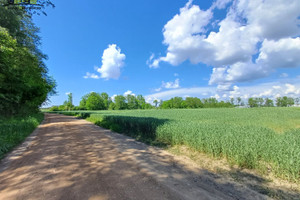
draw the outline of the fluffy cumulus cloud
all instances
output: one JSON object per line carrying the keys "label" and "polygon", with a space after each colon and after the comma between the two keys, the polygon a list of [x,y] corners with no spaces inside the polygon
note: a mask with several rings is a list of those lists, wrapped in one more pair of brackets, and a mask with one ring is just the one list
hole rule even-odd
{"label": "fluffy cumulus cloud", "polygon": [[[167,52],[165,56],[156,58],[152,55],[149,61],[149,66],[155,68],[159,67],[160,62],[167,62],[173,65],[178,65],[187,60],[194,64],[203,63],[213,67],[213,71],[209,82],[211,84],[218,84],[220,89],[223,87],[226,91],[233,83],[249,81],[268,76],[279,68],[294,68],[300,66],[300,4],[300,0],[216,0],[209,9],[205,10],[196,5],[190,0],[164,27],[163,31],[164,39],[163,43],[167,46]],[[222,19],[217,19],[213,16],[216,9],[227,9],[226,17]],[[211,24],[217,24],[216,28],[212,29]]]}
{"label": "fluffy cumulus cloud", "polygon": [[158,92],[162,90],[163,89],[176,89],[180,87],[180,81],[178,77],[177,80],[176,78],[174,82],[169,81],[171,82],[166,82],[162,81],[162,84],[160,88],[155,89],[156,92]]}
{"label": "fluffy cumulus cloud", "polygon": [[126,91],[123,95],[125,96],[130,95],[137,96],[131,91],[130,90]]}
{"label": "fluffy cumulus cloud", "polygon": [[110,44],[107,49],[104,50],[102,58],[102,66],[99,68],[96,67],[96,71],[100,73],[100,76],[93,73],[91,73],[87,72],[85,77],[83,78],[90,78],[97,79],[101,78],[106,79],[117,79],[120,77],[121,73],[121,69],[124,65],[124,61],[126,57],[125,54],[121,53],[121,49],[115,44]]}

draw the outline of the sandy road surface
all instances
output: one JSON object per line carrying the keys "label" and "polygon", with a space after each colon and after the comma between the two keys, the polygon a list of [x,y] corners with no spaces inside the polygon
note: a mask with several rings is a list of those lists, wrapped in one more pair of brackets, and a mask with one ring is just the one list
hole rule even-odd
{"label": "sandy road surface", "polygon": [[84,120],[79,120],[69,116],[46,114],[44,121],[27,140],[0,163],[0,200],[21,199],[88,199],[92,200],[101,199],[174,199],[262,199],[266,198],[253,191],[233,183],[226,182],[217,176],[204,171],[198,170],[182,163],[173,156],[162,150],[139,143],[128,137],[114,133],[96,126]]}

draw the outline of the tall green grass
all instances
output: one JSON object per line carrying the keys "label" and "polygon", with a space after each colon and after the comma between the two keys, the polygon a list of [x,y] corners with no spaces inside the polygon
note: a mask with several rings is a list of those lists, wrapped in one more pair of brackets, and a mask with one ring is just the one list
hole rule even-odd
{"label": "tall green grass", "polygon": [[230,163],[235,164],[243,168],[260,169],[265,169],[272,170],[274,174],[285,179],[300,182],[300,110],[296,108],[273,108],[239,109],[233,108],[231,109],[206,109],[184,110],[147,110],[125,111],[102,111],[86,113],[84,115],[90,116],[86,119],[100,126],[111,129],[118,132],[125,133],[134,137],[165,144],[174,145],[185,145],[195,150],[209,154],[215,157],[225,157]]}
{"label": "tall green grass", "polygon": [[28,135],[32,133],[35,128],[41,123],[44,117],[45,116],[41,113],[37,113],[27,117],[20,117],[8,119],[0,119],[0,159],[4,157],[4,155],[12,149],[17,145],[21,143]]}

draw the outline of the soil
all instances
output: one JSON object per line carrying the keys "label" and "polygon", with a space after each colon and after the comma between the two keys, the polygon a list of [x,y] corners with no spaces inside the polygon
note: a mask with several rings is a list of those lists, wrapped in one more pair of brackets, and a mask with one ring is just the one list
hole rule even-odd
{"label": "soil", "polygon": [[89,122],[74,117],[54,114],[45,114],[45,120],[24,143],[11,152],[0,164],[0,199],[6,200],[15,199],[46,199],[81,200],[86,199],[90,200],[123,199],[192,199],[269,199],[268,197],[242,184],[227,179],[219,175],[200,168],[185,161],[178,156],[171,154],[164,150],[146,145],[126,136],[118,134],[94,125]]}

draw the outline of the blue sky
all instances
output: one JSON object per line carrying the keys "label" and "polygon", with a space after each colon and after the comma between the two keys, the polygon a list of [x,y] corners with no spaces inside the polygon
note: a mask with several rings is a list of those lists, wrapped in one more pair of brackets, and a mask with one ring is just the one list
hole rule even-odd
{"label": "blue sky", "polygon": [[149,0],[141,1],[107,0],[83,2],[66,0],[62,1],[53,0],[56,9],[46,9],[48,16],[34,16],[34,21],[41,29],[42,45],[40,49],[50,57],[46,62],[49,69],[49,73],[56,79],[58,95],[51,97],[51,105],[61,105],[67,98],[66,93],[72,92],[75,106],[79,104],[80,98],[91,91],[100,92],[106,92],[111,96],[118,94],[131,93],[144,95],[150,103],[155,99],[166,99],[176,96],[196,96],[204,98],[213,96],[220,99],[226,99],[239,96],[246,98],[253,96],[269,97],[274,98],[279,95],[300,96],[300,67],[300,31],[299,27],[300,3],[296,0],[277,0],[276,4],[271,0],[262,1],[258,0],[249,1],[245,0],[192,1],[182,0]]}

